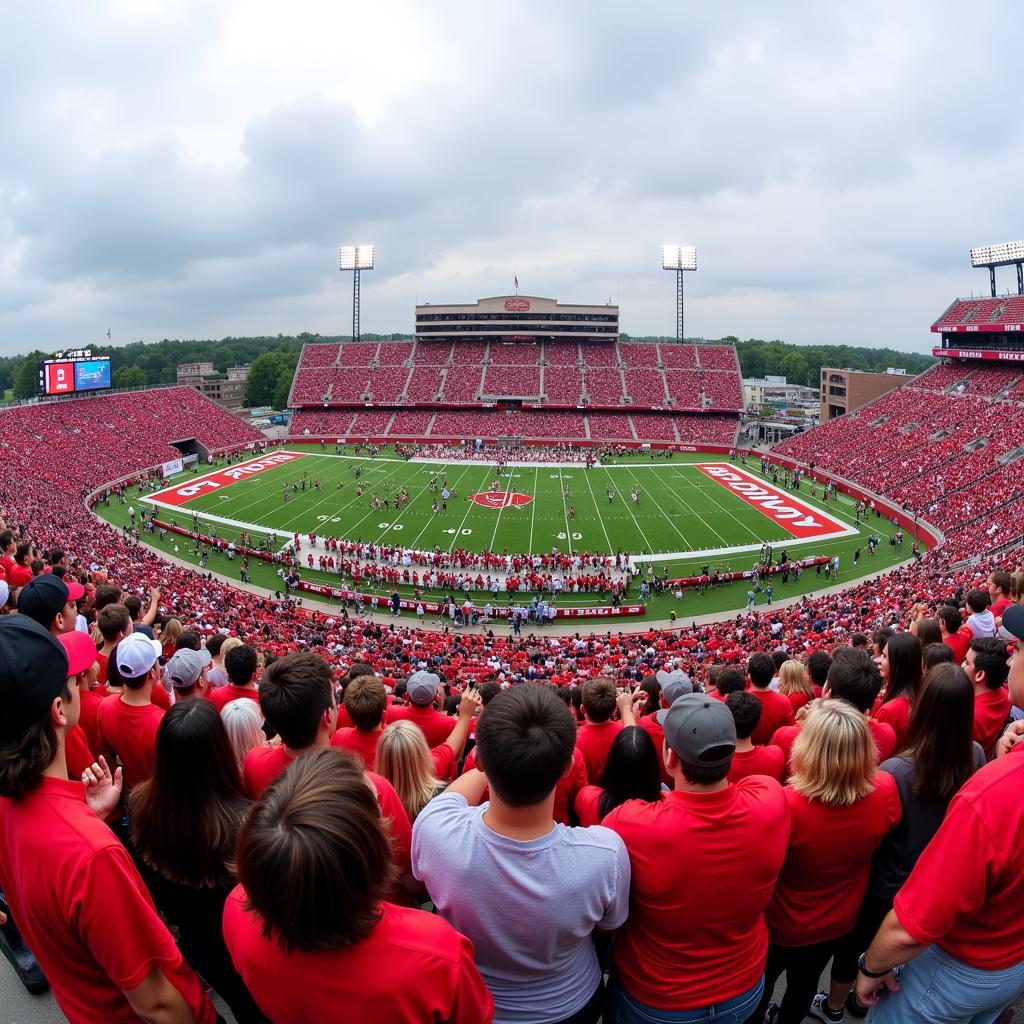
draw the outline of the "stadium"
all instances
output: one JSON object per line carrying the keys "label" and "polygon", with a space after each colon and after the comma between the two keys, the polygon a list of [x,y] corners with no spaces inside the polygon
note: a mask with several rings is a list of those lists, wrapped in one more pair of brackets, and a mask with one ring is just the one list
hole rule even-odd
{"label": "stadium", "polygon": [[[1024,600],[1024,522],[1017,501],[1024,433],[1015,415],[1024,396],[1020,343],[1024,297],[955,299],[934,322],[936,365],[897,390],[771,448],[747,446],[737,349],[729,344],[619,341],[619,309],[511,294],[455,306],[417,305],[415,335],[407,340],[306,343],[291,383],[287,432],[262,431],[187,386],[112,392],[109,366],[86,349],[59,353],[39,364],[40,399],[0,411],[0,477],[8,617],[47,573],[80,585],[79,609],[102,645],[115,608],[150,609],[164,674],[228,642],[265,660],[258,700],[272,729],[275,683],[309,651],[326,672],[336,726],[335,683],[352,724],[329,737],[378,772],[402,702],[426,687],[453,717],[437,713],[439,774],[456,772],[478,704],[504,693],[558,692],[580,715],[574,760],[549,797],[557,823],[611,825],[618,813],[589,810],[584,796],[607,777],[583,735],[594,726],[598,697],[615,704],[627,729],[647,698],[671,712],[694,687],[719,696],[738,717],[744,681],[759,694],[774,670],[839,664],[850,649],[871,667],[871,649],[886,667],[897,636],[944,649],[979,593],[1003,610]],[[222,1011],[242,1020],[294,1019],[249,976],[242,991],[207,964]],[[386,777],[373,784],[396,837],[396,863],[408,864],[411,822],[426,806],[401,802]],[[274,773],[257,782],[251,759],[291,757],[301,745],[278,734],[275,745],[251,747],[240,762],[247,796],[260,797]],[[898,736],[881,703],[859,726],[876,760]],[[443,904],[421,845],[418,865],[429,886],[387,892],[397,905]],[[32,954],[6,936],[2,946],[30,991],[46,987]],[[796,726],[779,719],[751,750],[776,750],[780,780]],[[800,1016],[833,951],[820,949],[803,983],[788,979]],[[476,1020],[491,1020],[492,998],[470,964],[462,991],[474,991]],[[348,763],[311,753],[280,777],[300,786],[303,774]],[[371,742],[362,737],[358,694],[382,701]],[[169,674],[175,709],[206,685],[205,669],[186,687]],[[824,714],[858,715],[838,700],[814,701],[806,731]],[[68,750],[68,771],[90,773],[93,752]],[[751,1007],[768,999],[776,978],[769,958],[768,983],[747,992]],[[822,693],[774,694],[790,712]],[[1001,706],[984,749],[990,755],[1009,714]],[[770,820],[745,846],[779,842]],[[453,793],[475,776],[471,752]],[[123,630],[109,655],[122,671]],[[225,907],[225,942],[233,936],[231,897]],[[585,1019],[598,1020],[603,980]],[[779,1020],[774,1002],[755,1019]],[[110,748],[127,771],[133,759]],[[654,729],[650,713],[635,732]]]}

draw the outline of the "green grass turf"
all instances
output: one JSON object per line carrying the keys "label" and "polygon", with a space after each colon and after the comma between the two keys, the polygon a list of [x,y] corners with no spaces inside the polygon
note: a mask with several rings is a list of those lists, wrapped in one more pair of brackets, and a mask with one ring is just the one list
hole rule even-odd
{"label": "green grass turf", "polygon": [[[671,459],[635,454],[589,471],[582,467],[509,467],[501,477],[501,486],[534,498],[525,506],[490,509],[466,500],[468,495],[489,490],[497,475],[494,464],[458,462],[443,466],[407,462],[386,451],[376,458],[337,458],[331,445],[322,453],[318,445],[290,445],[284,450],[303,451],[307,457],[199,496],[178,510],[158,509],[158,518],[189,528],[194,511],[209,529],[208,515],[229,519],[275,532],[281,545],[296,531],[423,549],[463,547],[468,550],[629,552],[634,555],[673,553],[655,564],[657,573],[667,564],[669,577],[695,575],[704,561],[740,572],[755,562],[757,551],[708,556],[687,553],[772,542],[777,552],[785,547],[793,558],[808,555],[840,555],[843,581],[854,578],[853,552],[863,549],[857,576],[879,571],[909,554],[909,539],[900,555],[887,543],[891,530],[886,520],[874,518],[855,536],[797,544],[778,524],[694,468],[696,462],[724,461],[707,455],[677,454]],[[699,596],[689,590],[680,601],[666,594],[649,603],[648,618],[665,618],[672,609],[682,618],[744,606],[747,583],[736,583]],[[819,589],[825,583],[811,571],[797,583],[774,580],[776,600]],[[799,498],[855,526],[850,500],[822,504],[803,487]],[[196,560],[188,539],[170,534],[162,544],[157,536],[143,535],[148,544]],[[370,508],[373,493],[384,499],[386,482],[393,497],[404,484],[412,499],[399,510]],[[254,583],[272,590],[281,586],[271,566],[253,559],[249,571]],[[446,513],[434,514],[431,507],[444,478],[453,492]],[[238,563],[213,553],[207,567],[237,578]],[[563,595],[561,605],[589,606],[604,603],[600,595]],[[114,503],[97,511],[116,525],[124,524],[127,507]],[[299,481],[306,474],[307,490],[282,501],[282,485]],[[216,523],[218,537],[236,541],[242,528]],[[868,557],[866,541],[871,531],[883,538],[877,556]],[[311,581],[337,583],[338,577],[304,569],[303,576]],[[632,488],[640,487],[639,508],[629,499]],[[440,484],[436,495],[427,490],[432,477]],[[363,497],[355,496],[357,482],[366,486]],[[318,478],[323,486],[320,492],[309,485]],[[568,505],[576,507],[575,519],[569,520]],[[756,462],[745,468],[758,477]],[[611,504],[606,498],[609,488],[616,492]],[[411,588],[398,588],[404,596],[411,596]]]}

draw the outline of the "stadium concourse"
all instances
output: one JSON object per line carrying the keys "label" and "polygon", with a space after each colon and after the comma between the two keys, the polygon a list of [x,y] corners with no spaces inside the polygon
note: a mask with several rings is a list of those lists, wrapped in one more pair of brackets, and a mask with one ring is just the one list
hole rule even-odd
{"label": "stadium concourse", "polygon": [[[6,599],[0,617],[0,646],[38,664],[54,664],[52,632],[100,623],[101,663],[129,684],[108,694],[91,725],[49,711],[58,692],[45,671],[19,681],[0,658],[0,697],[8,714],[0,731],[0,882],[72,1020],[128,1020],[149,1001],[140,964],[162,963],[163,997],[207,1024],[215,1011],[157,917],[127,857],[102,891],[76,890],[75,899],[93,909],[96,945],[57,940],[78,923],[45,871],[53,825],[43,805],[57,793],[33,766],[86,774],[89,805],[109,818],[141,867],[159,909],[179,925],[179,944],[239,1020],[328,1020],[343,998],[357,1019],[534,1021],[660,1020],[672,1010],[717,1007],[715,1019],[800,1021],[812,1004],[819,1020],[841,1021],[844,1001],[871,1000],[893,966],[909,960],[900,995],[886,995],[872,1019],[928,1021],[927,976],[956,964],[956,1001],[977,1008],[959,1020],[992,1021],[1021,993],[1024,946],[1013,897],[1024,883],[1024,853],[1005,837],[1020,828],[1019,751],[996,744],[1011,715],[1006,686],[1008,643],[1024,636],[1020,511],[1012,506],[1020,381],[966,374],[975,392],[941,366],[913,382],[914,403],[880,400],[858,414],[788,442],[774,453],[873,492],[940,526],[945,542],[894,572],[785,606],[700,625],[566,636],[441,632],[323,612],[241,590],[161,557],[89,512],[88,496],[122,480],[128,493],[191,437],[215,453],[243,450],[264,438],[189,388],[168,388],[0,410],[0,503]],[[331,398],[345,367],[391,368],[396,401],[423,366],[443,370],[422,392],[443,403],[450,350],[421,359],[373,345],[348,357],[336,346],[304,358],[295,382],[316,363]],[[223,781],[231,841],[209,883],[194,874],[199,842],[185,850],[156,809],[213,802]],[[316,859],[269,843],[304,806],[358,825],[361,860],[345,844]],[[600,393],[631,401],[639,388],[626,367],[642,367],[669,394],[668,346],[619,346],[598,357],[623,388]],[[247,888],[227,898],[222,936],[196,933],[192,892],[228,893],[239,829],[238,867]],[[652,417],[672,422],[674,443],[690,442],[690,421],[667,411],[587,413],[579,440],[606,414],[637,442]],[[118,755],[134,786],[129,824],[104,779],[88,780],[89,761],[102,750]],[[704,417],[736,352],[695,349],[693,366]],[[221,720],[204,709],[242,708],[256,732],[230,731],[237,758],[215,785]],[[12,725],[38,722],[62,741],[44,756],[12,758]],[[81,802],[81,789],[64,811],[106,851],[117,842]],[[688,851],[673,870],[672,913],[649,883],[664,873],[663,842]],[[92,661],[65,639],[60,664],[91,694]],[[607,997],[590,931],[617,930]],[[473,732],[487,776],[470,769],[438,796]],[[530,410],[453,412],[413,409],[430,443],[438,416],[535,415]],[[124,706],[148,709],[144,748],[116,727]],[[902,873],[895,888],[867,889],[876,848]],[[218,651],[240,641],[215,667],[224,693],[193,702],[207,684],[205,644]],[[63,579],[82,619],[47,604],[45,576]],[[411,783],[396,753],[406,741],[435,766]],[[590,840],[551,828],[552,812],[561,823],[609,825]],[[391,953],[385,970],[367,953],[375,937],[417,954]],[[842,780],[822,752],[828,736],[843,737]],[[909,737],[921,745],[875,774],[874,759],[898,752]],[[1019,654],[1009,672],[1014,702],[1023,702],[1024,676]],[[915,770],[932,781],[933,804],[916,803]],[[132,639],[132,611],[163,643]],[[303,828],[330,843],[328,819],[313,815]],[[532,903],[514,880],[528,868],[539,887]],[[405,413],[393,409],[373,422],[387,433]],[[335,686],[351,726],[335,730]],[[354,748],[373,768],[318,747]],[[487,829],[473,808],[491,785]],[[269,921],[291,952],[259,937]],[[670,751],[659,773],[677,792],[660,791],[657,747]],[[281,745],[262,747],[261,716]],[[395,830],[392,868],[381,813]],[[194,786],[195,758],[203,756],[206,785]],[[406,909],[430,898],[439,917]],[[314,889],[322,914],[295,895]],[[928,656],[936,666],[921,683],[923,642]],[[385,914],[375,915],[371,894],[386,894]],[[243,823],[239,808],[267,791]],[[999,976],[983,998],[977,981]]]}

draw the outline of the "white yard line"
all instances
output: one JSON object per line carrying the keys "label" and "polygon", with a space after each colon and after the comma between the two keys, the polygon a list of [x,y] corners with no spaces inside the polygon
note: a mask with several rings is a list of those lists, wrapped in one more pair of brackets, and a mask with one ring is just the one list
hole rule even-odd
{"label": "white yard line", "polygon": [[535,476],[531,516],[530,538],[528,544],[531,553],[533,550],[533,542],[536,512],[538,500],[539,468],[535,467]]}
{"label": "white yard line", "polygon": [[564,481],[562,475],[562,470],[559,466],[559,473],[560,495],[563,508],[563,514],[566,530],[566,542],[568,546],[568,554],[572,555],[572,538],[569,523],[565,498],[565,490]]}
{"label": "white yard line", "polygon": [[594,508],[594,513],[601,525],[602,530],[604,534],[607,546],[606,550],[609,555],[613,554],[614,549],[604,522],[604,518],[599,509],[590,479],[590,471],[584,468],[583,473],[590,491]]}
{"label": "white yard line", "polygon": [[[619,498],[632,518],[641,537],[648,550],[654,555],[653,546],[640,526],[638,521],[629,506],[628,501],[619,493]],[[609,486],[612,484],[612,480],[609,467],[603,467],[608,474]]]}

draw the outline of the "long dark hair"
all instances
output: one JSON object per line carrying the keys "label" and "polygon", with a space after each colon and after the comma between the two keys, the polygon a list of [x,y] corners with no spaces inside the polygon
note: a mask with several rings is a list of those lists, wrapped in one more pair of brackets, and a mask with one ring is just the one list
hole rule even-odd
{"label": "long dark hair", "polygon": [[891,635],[887,643],[885,649],[889,665],[889,675],[884,703],[900,697],[906,697],[912,704],[919,690],[922,676],[922,647],[917,637],[909,632],[902,632]]}
{"label": "long dark hair", "polygon": [[917,621],[915,628],[915,634],[923,649],[932,643],[942,642],[942,636],[938,621],[936,618],[925,617]]}
{"label": "long dark hair", "polygon": [[250,803],[241,786],[237,765],[225,727],[213,704],[204,700],[190,699],[177,702],[164,716],[157,731],[153,776],[133,789],[128,806],[133,839],[144,861],[167,879],[175,883],[198,888],[209,888],[231,884],[233,877],[232,861],[239,827]]}
{"label": "long dark hair", "polygon": [[602,819],[616,807],[629,799],[638,799],[650,802],[659,800],[661,792],[661,779],[658,760],[658,752],[649,734],[643,728],[633,726],[622,729],[612,742],[606,762],[598,783],[602,790],[598,803],[598,818]]}
{"label": "long dark hair", "polygon": [[972,739],[974,695],[972,686],[965,672],[957,665],[947,663],[934,666],[924,678],[910,717],[905,755],[911,758],[916,769],[915,794],[921,798],[949,801],[975,770],[975,756]]}

